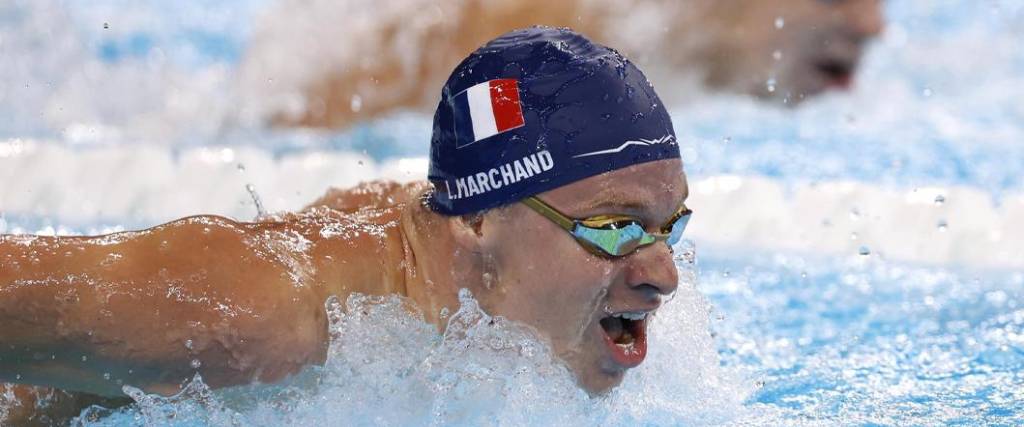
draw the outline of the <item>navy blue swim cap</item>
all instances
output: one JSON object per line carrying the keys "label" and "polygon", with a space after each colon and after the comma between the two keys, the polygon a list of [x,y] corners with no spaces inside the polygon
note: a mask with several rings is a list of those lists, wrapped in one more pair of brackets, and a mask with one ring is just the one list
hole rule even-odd
{"label": "navy blue swim cap", "polygon": [[597,44],[568,29],[533,27],[507,33],[479,48],[457,66],[445,85],[434,117],[430,156],[429,179],[435,189],[428,198],[432,209],[442,214],[457,215],[479,211],[506,204],[592,176],[644,162],[681,157],[669,115],[644,75],[629,61],[613,49]]}

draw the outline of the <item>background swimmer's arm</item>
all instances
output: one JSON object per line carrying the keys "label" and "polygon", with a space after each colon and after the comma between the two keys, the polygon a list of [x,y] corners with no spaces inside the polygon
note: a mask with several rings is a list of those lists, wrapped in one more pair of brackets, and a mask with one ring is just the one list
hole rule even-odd
{"label": "background swimmer's arm", "polygon": [[325,357],[327,337],[322,279],[313,275],[301,249],[306,245],[288,223],[241,224],[221,217],[192,217],[140,232],[91,237],[0,236],[0,381],[42,385],[109,396],[122,395],[122,383],[169,395],[198,371],[214,387],[262,381],[275,381]]}

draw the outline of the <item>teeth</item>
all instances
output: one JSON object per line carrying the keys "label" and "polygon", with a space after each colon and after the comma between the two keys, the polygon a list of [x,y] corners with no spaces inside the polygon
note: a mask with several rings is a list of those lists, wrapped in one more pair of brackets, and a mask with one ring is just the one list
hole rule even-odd
{"label": "teeth", "polygon": [[614,317],[622,318],[627,320],[636,321],[643,320],[649,314],[646,312],[625,312],[621,313],[613,314],[613,318]]}

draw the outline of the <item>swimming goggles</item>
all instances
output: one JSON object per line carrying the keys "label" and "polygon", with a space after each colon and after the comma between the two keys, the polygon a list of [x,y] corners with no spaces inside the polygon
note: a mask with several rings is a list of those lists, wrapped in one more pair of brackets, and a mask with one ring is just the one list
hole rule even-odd
{"label": "swimming goggles", "polygon": [[563,214],[538,198],[531,196],[521,201],[541,215],[549,219],[568,232],[583,246],[593,254],[608,257],[623,257],[642,247],[647,246],[659,241],[664,241],[670,248],[679,242],[693,211],[682,205],[658,233],[646,233],[643,222],[636,217],[625,215],[602,215],[579,219],[571,218]]}

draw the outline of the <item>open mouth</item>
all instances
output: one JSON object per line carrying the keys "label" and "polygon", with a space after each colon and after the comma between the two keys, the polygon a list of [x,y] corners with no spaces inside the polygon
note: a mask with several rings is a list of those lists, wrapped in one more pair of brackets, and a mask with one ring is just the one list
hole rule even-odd
{"label": "open mouth", "polygon": [[646,325],[649,312],[626,312],[614,313],[600,320],[600,324],[603,330],[605,344],[609,349],[613,360],[618,364],[627,368],[638,366],[645,358],[647,349],[646,330]]}
{"label": "open mouth", "polygon": [[843,88],[847,88],[851,85],[853,73],[855,69],[855,64],[851,62],[835,59],[829,59],[817,63],[815,67],[827,80],[830,86]]}

